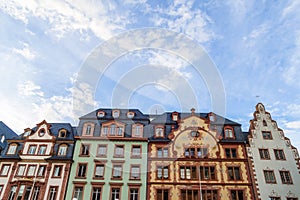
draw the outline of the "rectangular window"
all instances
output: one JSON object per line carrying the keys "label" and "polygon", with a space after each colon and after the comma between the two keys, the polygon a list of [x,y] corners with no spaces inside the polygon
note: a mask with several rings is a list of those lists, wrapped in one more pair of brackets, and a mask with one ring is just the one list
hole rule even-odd
{"label": "rectangular window", "polygon": [[298,198],[294,197],[287,197],[287,200],[298,200]]}
{"label": "rectangular window", "polygon": [[26,165],[19,165],[16,176],[23,176],[25,172]]}
{"label": "rectangular window", "polygon": [[58,156],[59,154],[59,156],[63,156],[67,155],[67,145],[63,144],[59,146]]}
{"label": "rectangular window", "polygon": [[215,174],[215,167],[213,166],[200,166],[200,170],[201,180],[214,180],[216,179]]}
{"label": "rectangular window", "polygon": [[280,172],[280,176],[283,184],[292,184],[293,183],[292,180],[291,176],[289,171],[278,171]]}
{"label": "rectangular window", "polygon": [[279,197],[269,197],[269,200],[281,200],[281,198]]}
{"label": "rectangular window", "polygon": [[226,158],[237,158],[237,152],[235,148],[225,148]]}
{"label": "rectangular window", "polygon": [[169,157],[168,148],[169,147],[160,147],[158,148],[157,149],[157,157],[162,158],[162,157],[166,158]]}
{"label": "rectangular window", "polygon": [[164,128],[160,127],[156,127],[155,130],[155,137],[164,137]]}
{"label": "rectangular window", "polygon": [[134,157],[141,157],[141,146],[139,145],[133,145],[132,148],[131,156]]}
{"label": "rectangular window", "polygon": [[9,147],[8,152],[7,150],[7,154],[14,155],[16,153],[17,145],[15,144],[11,144]]}
{"label": "rectangular window", "polygon": [[198,175],[196,166],[181,166],[180,169],[180,178],[183,179],[189,179],[187,180],[194,179],[194,180],[198,179]]}
{"label": "rectangular window", "polygon": [[46,165],[40,165],[38,171],[37,176],[42,177],[44,176],[46,168]]}
{"label": "rectangular window", "polygon": [[240,173],[240,168],[238,167],[228,167],[228,176],[229,180],[241,180]]}
{"label": "rectangular window", "polygon": [[231,200],[244,200],[244,191],[242,190],[231,190]]}
{"label": "rectangular window", "polygon": [[217,190],[202,190],[202,200],[218,200],[218,194]]}
{"label": "rectangular window", "polygon": [[274,149],[274,152],[276,160],[285,160],[285,158],[284,151],[280,149]]}
{"label": "rectangular window", "polygon": [[263,140],[264,139],[272,139],[272,135],[271,132],[267,131],[262,131]]}
{"label": "rectangular window", "polygon": [[36,165],[29,165],[27,172],[27,176],[34,176],[36,168]]}
{"label": "rectangular window", "polygon": [[4,164],[3,166],[2,164],[0,175],[3,176],[7,176],[10,169],[10,165],[8,164]]}
{"label": "rectangular window", "polygon": [[140,179],[140,166],[136,165],[132,165],[134,166],[131,166],[130,175],[130,179]]}
{"label": "rectangular window", "polygon": [[9,194],[8,200],[13,200],[14,199],[16,194],[17,186],[12,186],[10,191]]}
{"label": "rectangular window", "polygon": [[169,200],[169,190],[165,189],[157,189],[156,193],[157,191],[157,200]]}
{"label": "rectangular window", "polygon": [[83,200],[83,187],[81,186],[77,186],[74,188],[73,195],[73,200]]}
{"label": "rectangular window", "polygon": [[129,188],[130,200],[139,200],[139,188]]}
{"label": "rectangular window", "polygon": [[115,148],[114,156],[117,157],[124,157],[124,145],[116,145]]}
{"label": "rectangular window", "polygon": [[95,169],[95,178],[103,178],[104,176],[104,164],[96,164]]}
{"label": "rectangular window", "polygon": [[42,145],[39,147],[38,154],[39,155],[45,155],[46,153],[47,146]]}
{"label": "rectangular window", "polygon": [[260,158],[263,159],[270,159],[270,157],[269,150],[267,149],[259,149]]}
{"label": "rectangular window", "polygon": [[93,187],[92,190],[92,200],[100,200],[101,198],[101,187]]}
{"label": "rectangular window", "polygon": [[59,166],[55,165],[54,168],[53,173],[53,177],[61,177],[62,170],[62,166]]}
{"label": "rectangular window", "polygon": [[80,163],[79,165],[78,163],[77,176],[77,177],[81,177],[82,178],[86,177],[87,165],[87,164]]}
{"label": "rectangular window", "polygon": [[88,156],[89,154],[90,149],[90,145],[88,144],[82,144],[81,147],[81,151],[80,155],[83,156]]}
{"label": "rectangular window", "polygon": [[169,177],[169,167],[167,166],[157,166],[157,179],[168,179]]}
{"label": "rectangular window", "polygon": [[276,181],[274,171],[268,170],[264,170],[264,175],[266,183],[276,183]]}
{"label": "rectangular window", "polygon": [[27,154],[34,155],[37,147],[36,145],[30,145],[28,150]]}
{"label": "rectangular window", "polygon": [[133,125],[132,130],[132,137],[142,137],[143,133],[143,125]]}
{"label": "rectangular window", "polygon": [[1,185],[0,186],[0,196],[2,194],[3,188],[5,186]]}
{"label": "rectangular window", "polygon": [[200,199],[199,196],[199,191],[197,190],[181,190],[181,198],[182,196],[181,200],[196,200]]}
{"label": "rectangular window", "polygon": [[113,176],[112,177],[116,179],[121,179],[122,177],[122,165],[113,165]]}
{"label": "rectangular window", "polygon": [[40,186],[35,186],[33,190],[32,196],[32,200],[38,200],[40,190]]}
{"label": "rectangular window", "polygon": [[120,188],[112,188],[111,191],[111,200],[120,200]]}
{"label": "rectangular window", "polygon": [[104,145],[100,144],[99,146],[98,144],[97,155],[97,156],[102,157],[106,157],[107,151],[107,145]]}
{"label": "rectangular window", "polygon": [[56,200],[57,197],[58,187],[54,186],[50,186],[49,191],[48,200]]}
{"label": "rectangular window", "polygon": [[207,148],[185,148],[185,157],[190,158],[205,158],[209,155],[208,154]]}

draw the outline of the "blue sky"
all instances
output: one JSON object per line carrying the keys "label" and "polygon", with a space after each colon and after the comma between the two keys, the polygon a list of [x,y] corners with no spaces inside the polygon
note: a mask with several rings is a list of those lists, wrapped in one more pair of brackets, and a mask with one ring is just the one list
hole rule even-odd
{"label": "blue sky", "polygon": [[[146,113],[165,111],[188,111],[191,106],[202,112],[214,111],[211,92],[205,78],[195,72],[188,60],[165,49],[145,49],[130,51],[114,60],[106,69],[103,76],[99,79],[94,89],[85,84],[78,84],[78,78],[83,67],[94,51],[106,41],[126,32],[146,28],[162,28],[188,37],[204,49],[222,79],[222,89],[227,100],[222,102],[225,106],[225,116],[242,124],[244,131],[248,130],[250,119],[257,103],[261,101],[296,147],[300,148],[300,80],[300,1],[242,1],[238,0],[220,1],[148,1],[144,0],[104,1],[31,1],[0,0],[0,77],[1,81],[0,92],[0,119],[19,133],[26,127],[31,127],[44,119],[53,122],[70,122],[75,125],[77,116],[74,112],[74,96],[79,97],[78,102],[83,102],[93,108],[117,106],[138,108]],[[123,84],[141,69],[151,69],[152,71],[140,73],[141,77],[132,89]],[[182,97],[182,91],[189,91],[192,96]],[[143,83],[143,78],[154,78],[152,82]],[[162,72],[159,76],[154,75],[158,69]],[[122,95],[116,92],[124,87]]]}

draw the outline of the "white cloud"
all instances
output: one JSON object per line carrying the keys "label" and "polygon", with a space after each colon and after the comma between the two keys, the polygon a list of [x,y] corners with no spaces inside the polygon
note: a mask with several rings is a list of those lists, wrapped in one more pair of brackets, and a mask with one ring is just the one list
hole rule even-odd
{"label": "white cloud", "polygon": [[27,81],[23,83],[18,83],[17,89],[18,87],[18,92],[20,95],[29,96],[38,96],[43,97],[44,95],[45,94],[41,91],[41,87],[35,84],[31,81]]}
{"label": "white cloud", "polygon": [[29,48],[27,43],[23,43],[23,45],[24,47],[20,49],[14,48],[12,49],[13,53],[14,53],[18,54],[22,56],[26,59],[30,61],[34,59],[36,57],[36,53]]}
{"label": "white cloud", "polygon": [[290,1],[290,4],[286,7],[284,9],[282,13],[282,17],[285,17],[290,14],[296,11],[297,12],[299,12],[300,2],[300,1]]}
{"label": "white cloud", "polygon": [[290,121],[292,122],[288,122],[284,125],[288,128],[291,129],[300,129],[300,121]]}

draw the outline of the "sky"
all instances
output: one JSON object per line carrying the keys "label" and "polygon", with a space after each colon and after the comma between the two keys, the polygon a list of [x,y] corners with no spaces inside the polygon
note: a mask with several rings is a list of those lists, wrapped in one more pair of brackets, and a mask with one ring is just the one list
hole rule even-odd
{"label": "sky", "polygon": [[68,122],[74,125],[78,122],[78,117],[100,107],[139,108],[142,112],[152,114],[170,111],[188,112],[193,107],[199,112],[215,112],[241,124],[244,131],[249,130],[249,120],[253,119],[256,104],[261,101],[278,125],[291,140],[293,145],[300,149],[300,66],[300,1],[266,1],[252,1],[232,0],[222,1],[210,0],[198,1],[170,0],[166,1],[126,0],[120,1],[72,0],[32,1],[0,0],[0,119],[19,134],[24,128],[31,127],[45,119],[50,122]]}

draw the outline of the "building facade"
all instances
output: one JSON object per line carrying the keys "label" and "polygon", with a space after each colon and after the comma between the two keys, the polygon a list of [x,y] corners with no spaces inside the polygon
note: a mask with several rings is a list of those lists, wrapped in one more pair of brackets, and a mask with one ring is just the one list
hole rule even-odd
{"label": "building facade", "polygon": [[46,199],[53,200],[61,200],[65,199],[66,188],[68,180],[70,168],[72,161],[72,157],[74,142],[74,131],[77,131],[70,124],[64,123],[48,123],[45,121],[41,121],[34,129],[27,128],[24,133],[16,137],[7,140],[7,146],[2,152],[0,159],[1,160],[0,169],[0,185],[3,189],[0,195],[0,199],[15,200],[25,200],[29,199],[34,200],[42,200]]}
{"label": "building facade", "polygon": [[260,103],[256,105],[256,109],[253,115],[255,117],[250,121],[249,138],[249,146],[247,149],[248,155],[250,159],[252,173],[255,183],[255,187],[257,195],[257,199],[284,200],[298,200],[300,197],[300,176],[299,155],[297,149],[293,147],[289,139],[284,134],[283,130],[278,127],[276,121],[272,120],[270,113],[266,111],[263,104]]}
{"label": "building facade", "polygon": [[144,130],[149,122],[148,116],[143,114],[139,110],[109,109],[99,109],[80,118],[78,129],[77,140],[74,153],[74,162],[71,171],[66,199],[83,200],[89,199],[94,200],[112,200],[127,199],[131,200],[146,199],[147,157],[147,139],[144,135]]}
{"label": "building facade", "polygon": [[227,199],[240,200],[245,199],[249,200],[254,198],[254,193],[251,180],[245,145],[248,134],[241,131],[241,125],[212,113],[196,113],[192,108],[191,113],[165,113],[161,116],[157,116],[151,121],[152,131],[153,135],[149,137],[148,152],[148,193],[147,199],[152,200],[216,200]]}

